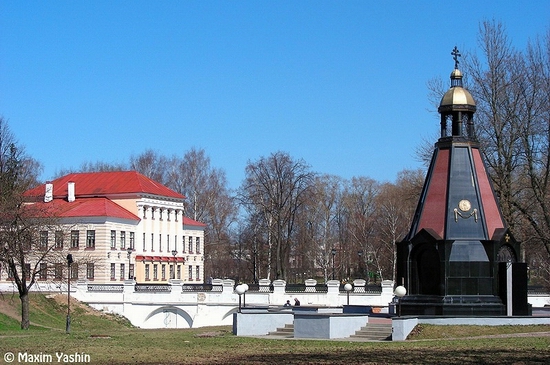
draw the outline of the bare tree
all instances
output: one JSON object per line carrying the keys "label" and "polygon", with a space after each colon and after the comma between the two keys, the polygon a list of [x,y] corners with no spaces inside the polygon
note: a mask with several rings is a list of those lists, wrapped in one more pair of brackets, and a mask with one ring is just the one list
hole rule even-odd
{"label": "bare tree", "polygon": [[131,170],[134,170],[148,177],[153,180],[165,185],[167,179],[166,175],[168,159],[153,150],[149,149],[141,154],[136,156],[132,155],[130,158],[130,163],[129,163]]}
{"label": "bare tree", "polygon": [[118,171],[124,171],[129,170],[128,164],[120,163],[109,163],[101,161],[97,161],[95,162],[84,162],[77,168],[68,168],[57,170],[55,174],[56,178],[72,173],[79,172],[95,172]]}
{"label": "bare tree", "polygon": [[[193,148],[184,154],[183,158],[173,157],[165,163],[165,178],[164,185],[186,196],[185,207],[185,214],[195,220],[203,222],[207,225],[205,240],[205,252],[208,252],[205,264],[205,271],[213,273],[215,267],[228,268],[226,263],[231,259],[232,252],[231,243],[231,226],[236,221],[237,207],[229,189],[225,171],[221,169],[212,167],[210,160],[203,149]],[[223,272],[219,273],[224,276]]]}
{"label": "bare tree", "polygon": [[375,239],[376,217],[376,206],[375,201],[376,197],[379,193],[379,183],[371,178],[363,177],[354,177],[346,186],[343,193],[342,204],[340,208],[341,214],[340,214],[341,228],[351,236],[351,244],[348,250],[357,253],[359,270],[364,272],[367,277],[367,282],[371,271],[373,262],[373,255],[376,245]]}
{"label": "bare tree", "polygon": [[262,157],[258,161],[249,163],[246,168],[246,177],[239,193],[241,201],[247,208],[249,212],[254,212],[262,216],[268,231],[268,240],[272,240],[275,259],[275,279],[286,279],[289,255],[295,227],[296,214],[304,202],[306,193],[312,188],[314,175],[303,160],[294,161],[287,153],[277,152],[266,158]]}
{"label": "bare tree", "polygon": [[[477,103],[476,122],[477,134],[483,146],[484,157],[489,167],[491,179],[499,196],[502,211],[512,230],[525,242],[539,240],[550,254],[550,207],[549,203],[550,177],[550,30],[544,38],[530,42],[524,53],[513,49],[502,24],[495,22],[485,22],[481,25],[479,40],[482,56],[472,55],[465,59],[466,72],[471,79],[470,89]],[[522,223],[528,223],[531,229],[529,233],[522,227]]]}
{"label": "bare tree", "polygon": [[39,206],[25,203],[23,193],[37,183],[37,175],[41,164],[25,155],[23,148],[18,145],[5,120],[0,117],[0,259],[0,263],[7,268],[10,277],[16,285],[21,303],[21,329],[28,329],[30,324],[29,315],[29,292],[40,274],[46,270],[46,262],[51,253],[52,248],[44,244],[44,233],[52,228],[55,215]]}
{"label": "bare tree", "polygon": [[308,226],[304,227],[309,234],[310,238],[308,247],[309,257],[315,258],[314,266],[322,270],[325,281],[329,279],[329,274],[331,269],[332,249],[342,250],[343,246],[339,238],[339,229],[343,220],[341,218],[341,201],[344,181],[340,177],[332,175],[322,175],[315,178],[315,188],[311,197],[306,204],[308,221],[307,222]]}
{"label": "bare tree", "polygon": [[402,240],[410,228],[418,200],[422,189],[424,178],[424,172],[421,170],[403,170],[398,175],[396,183],[386,183],[381,186],[379,195],[377,197],[377,240],[378,244],[375,248],[373,258],[379,274],[382,279],[391,275],[391,279],[395,282],[396,262],[396,242]]}

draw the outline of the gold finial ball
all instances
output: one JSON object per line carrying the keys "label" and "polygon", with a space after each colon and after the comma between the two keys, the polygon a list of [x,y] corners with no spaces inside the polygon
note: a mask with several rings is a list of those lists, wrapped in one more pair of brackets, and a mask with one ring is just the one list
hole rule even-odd
{"label": "gold finial ball", "polygon": [[463,77],[462,72],[458,69],[454,69],[451,73],[451,75],[450,75],[452,79],[456,79],[461,78]]}

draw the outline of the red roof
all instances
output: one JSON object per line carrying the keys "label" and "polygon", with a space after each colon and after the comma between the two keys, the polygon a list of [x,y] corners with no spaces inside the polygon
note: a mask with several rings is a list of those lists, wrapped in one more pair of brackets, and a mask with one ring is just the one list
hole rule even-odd
{"label": "red roof", "polygon": [[[68,182],[75,182],[75,197],[79,198],[84,197],[92,197],[127,194],[147,194],[179,199],[185,199],[184,196],[149,178],[135,171],[119,171],[115,172],[104,172],[74,173],[66,175],[51,182],[53,185],[53,198],[66,198],[68,194]],[[45,183],[24,193],[26,197],[42,197],[45,193]]]}
{"label": "red roof", "polygon": [[104,217],[119,218],[140,221],[139,217],[117,204],[106,198],[81,198],[69,203],[63,199],[56,199],[48,203],[40,202],[34,204],[39,205],[43,205],[51,213],[55,212],[55,216],[62,218],[81,217]]}
{"label": "red roof", "polygon": [[206,226],[206,224],[192,219],[185,216],[183,218],[183,225],[186,226],[207,227]]}

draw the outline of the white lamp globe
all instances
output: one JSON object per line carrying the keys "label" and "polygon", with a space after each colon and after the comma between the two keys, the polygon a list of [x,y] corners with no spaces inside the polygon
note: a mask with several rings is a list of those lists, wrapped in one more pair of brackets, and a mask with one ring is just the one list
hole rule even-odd
{"label": "white lamp globe", "polygon": [[346,283],[344,286],[344,289],[349,292],[350,291],[352,290],[352,285],[350,283]]}
{"label": "white lamp globe", "polygon": [[402,297],[406,295],[407,291],[405,287],[403,286],[399,286],[395,288],[394,293],[397,297]]}
{"label": "white lamp globe", "polygon": [[239,285],[235,288],[236,293],[240,295],[245,293],[246,292],[245,288],[243,284]]}

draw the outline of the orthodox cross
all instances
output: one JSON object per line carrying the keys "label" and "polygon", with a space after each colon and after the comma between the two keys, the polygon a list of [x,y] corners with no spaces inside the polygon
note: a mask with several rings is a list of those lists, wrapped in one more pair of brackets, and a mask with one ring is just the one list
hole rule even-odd
{"label": "orthodox cross", "polygon": [[458,69],[458,63],[459,65],[458,57],[462,56],[461,55],[456,45],[451,53],[452,56],[453,54],[453,58],[455,62],[455,69]]}

